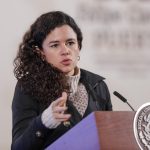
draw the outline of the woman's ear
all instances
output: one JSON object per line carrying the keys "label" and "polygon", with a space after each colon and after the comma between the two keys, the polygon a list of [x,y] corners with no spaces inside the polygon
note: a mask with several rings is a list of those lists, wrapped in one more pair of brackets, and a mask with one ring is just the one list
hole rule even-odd
{"label": "woman's ear", "polygon": [[39,47],[35,45],[34,48],[36,49],[34,49],[37,54],[40,54],[41,52],[40,48]]}
{"label": "woman's ear", "polygon": [[39,55],[43,62],[44,60],[45,62],[45,55],[42,49],[41,49],[37,46],[35,44],[34,49],[34,51]]}
{"label": "woman's ear", "polygon": [[40,50],[42,60],[45,61],[46,59],[45,54],[43,50]]}

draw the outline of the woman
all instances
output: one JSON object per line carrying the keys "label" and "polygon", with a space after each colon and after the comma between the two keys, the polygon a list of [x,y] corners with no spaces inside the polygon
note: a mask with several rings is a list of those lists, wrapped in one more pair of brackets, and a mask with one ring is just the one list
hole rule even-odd
{"label": "woman", "polygon": [[13,119],[12,142],[12,150],[40,150],[45,148],[57,139],[93,111],[102,110],[112,110],[112,106],[108,89],[103,77],[79,68],[76,63],[80,60],[80,51],[82,47],[82,34],[80,29],[71,16],[59,11],[54,11],[42,15],[32,24],[29,30],[24,35],[22,43],[20,44],[18,53],[14,61],[15,66],[14,73],[18,81],[16,87],[12,105]]}

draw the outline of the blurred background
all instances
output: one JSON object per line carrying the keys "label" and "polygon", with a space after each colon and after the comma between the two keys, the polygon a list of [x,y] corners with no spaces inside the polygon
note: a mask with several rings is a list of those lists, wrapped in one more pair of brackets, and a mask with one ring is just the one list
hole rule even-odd
{"label": "blurred background", "polygon": [[67,13],[73,17],[81,28],[84,38],[83,43],[83,47],[81,51],[81,59],[79,66],[83,68],[96,73],[106,78],[106,82],[110,90],[114,111],[130,111],[130,108],[113,95],[113,91],[118,91],[127,98],[129,102],[134,108],[136,110],[143,104],[150,101],[150,91],[149,93],[150,85],[150,0],[82,0],[15,0],[11,1],[7,0],[0,0],[0,44],[0,66],[1,70],[0,77],[0,125],[0,149],[5,150],[9,150],[11,142],[11,130],[12,126],[11,111],[11,106],[16,80],[13,74],[13,60],[17,52],[18,46],[21,41],[24,34],[35,20],[39,16],[43,13],[54,10],[60,10]]}

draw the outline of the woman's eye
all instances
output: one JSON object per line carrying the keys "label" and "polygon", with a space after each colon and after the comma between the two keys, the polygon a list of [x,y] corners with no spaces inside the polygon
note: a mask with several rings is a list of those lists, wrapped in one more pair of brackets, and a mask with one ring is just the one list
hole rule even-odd
{"label": "woman's eye", "polygon": [[71,41],[66,44],[70,46],[75,44],[75,42]]}
{"label": "woman's eye", "polygon": [[49,46],[52,48],[57,48],[58,46],[58,44],[54,44]]}

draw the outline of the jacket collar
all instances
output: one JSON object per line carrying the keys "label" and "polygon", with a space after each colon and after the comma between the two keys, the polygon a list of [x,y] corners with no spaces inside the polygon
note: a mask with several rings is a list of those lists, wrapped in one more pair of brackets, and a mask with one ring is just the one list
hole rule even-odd
{"label": "jacket collar", "polygon": [[93,88],[100,82],[106,78],[103,77],[98,75],[83,69],[81,69],[81,76],[80,81],[83,82],[88,82]]}

